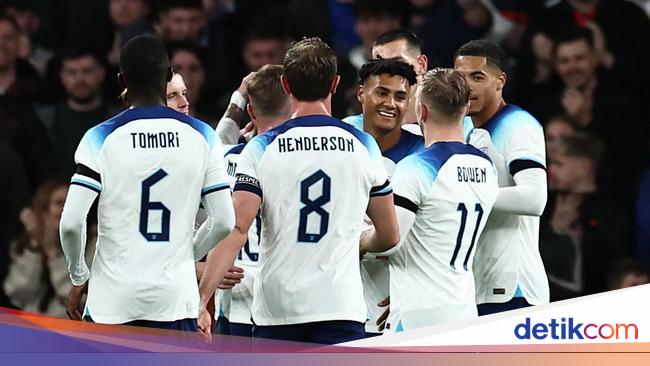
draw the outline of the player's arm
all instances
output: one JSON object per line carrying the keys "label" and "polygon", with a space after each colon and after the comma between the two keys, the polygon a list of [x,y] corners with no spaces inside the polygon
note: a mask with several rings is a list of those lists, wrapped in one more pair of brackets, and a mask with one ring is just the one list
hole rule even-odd
{"label": "player's arm", "polygon": [[69,188],[59,226],[59,230],[61,243],[68,267],[73,286],[83,286],[88,280],[90,272],[85,260],[86,230],[86,219],[89,211],[98,194],[95,190],[86,187],[76,183],[73,181]]}
{"label": "player's arm", "polygon": [[233,200],[235,208],[235,227],[208,255],[202,277],[200,281],[199,288],[201,303],[201,311],[205,310],[206,305],[223,279],[227,272],[233,264],[239,252],[247,240],[249,229],[253,222],[261,204],[261,196],[249,191],[236,191],[233,195]]}
{"label": "player's arm", "polygon": [[528,168],[518,171],[513,174],[513,179],[515,182],[515,186],[499,188],[497,199],[493,207],[493,211],[500,211],[518,215],[539,216],[543,213],[547,199],[547,178],[545,169],[539,164],[522,162],[522,164],[530,164]]}
{"label": "player's arm", "polygon": [[547,187],[545,143],[542,127],[531,116],[520,116],[525,122],[512,131],[504,150],[504,156],[509,172],[513,178],[515,186],[500,188],[493,210],[514,214],[532,216],[540,216],[544,210],[547,198]]}
{"label": "player's arm", "polygon": [[393,197],[392,190],[386,194],[382,195],[371,196],[367,210],[367,214],[372,221],[374,226],[373,228],[364,232],[361,237],[360,244],[360,248],[362,252],[383,252],[389,250],[398,244],[400,238],[399,231],[395,214],[395,208],[393,202]]}
{"label": "player's arm", "polygon": [[230,190],[228,185],[224,185],[221,189],[204,194],[202,198],[202,202],[207,215],[206,219],[196,233],[194,237],[194,256],[197,261],[204,257],[209,251],[231,231],[235,223],[235,217]]}
{"label": "player's arm", "polygon": [[241,134],[240,129],[244,126],[239,126],[241,125],[245,109],[248,102],[247,84],[248,80],[256,73],[252,72],[245,77],[237,90],[233,92],[228,106],[225,113],[218,123],[216,130],[217,134],[223,143],[232,145],[237,144]]}

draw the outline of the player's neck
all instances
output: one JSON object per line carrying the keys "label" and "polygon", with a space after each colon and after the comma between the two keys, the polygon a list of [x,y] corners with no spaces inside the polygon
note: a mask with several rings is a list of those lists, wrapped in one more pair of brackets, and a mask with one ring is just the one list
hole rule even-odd
{"label": "player's neck", "polygon": [[255,121],[255,125],[257,129],[257,134],[261,134],[278,126],[289,119],[290,119],[290,116],[281,116],[283,117],[265,118],[257,118]]}
{"label": "player's neck", "polygon": [[165,105],[162,98],[158,96],[133,96],[129,95],[129,98],[131,107],[148,107]]}
{"label": "player's neck", "polygon": [[482,110],[477,114],[471,117],[474,127],[480,127],[493,117],[497,112],[507,104],[501,97],[497,102],[492,105],[487,107]]}
{"label": "player's neck", "polygon": [[437,142],[458,142],[465,143],[462,128],[457,124],[436,124],[432,122],[425,123],[423,132],[425,141],[425,146],[428,147]]}
{"label": "player's neck", "polygon": [[412,98],[402,120],[402,124],[409,124],[413,123],[417,121],[417,119],[415,111],[415,107],[416,103],[415,102],[415,98]]}
{"label": "player's neck", "polygon": [[294,118],[311,115],[326,115],[331,116],[331,104],[329,96],[328,98],[322,100],[314,101],[299,101],[294,98],[293,97],[291,101],[292,107],[292,113],[291,118]]}
{"label": "player's neck", "polygon": [[383,152],[392,148],[398,143],[401,137],[401,127],[398,127],[392,130],[388,131],[377,129],[372,126],[364,124],[364,130],[368,133],[375,138],[380,149]]}

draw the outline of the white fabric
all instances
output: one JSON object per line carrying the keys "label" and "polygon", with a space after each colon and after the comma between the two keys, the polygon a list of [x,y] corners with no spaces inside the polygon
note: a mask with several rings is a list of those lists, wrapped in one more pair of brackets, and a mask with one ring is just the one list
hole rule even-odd
{"label": "white fabric", "polygon": [[[512,300],[518,288],[528,303],[535,305],[548,303],[550,295],[547,276],[539,252],[539,216],[524,216],[514,213],[495,210],[490,216],[479,242],[474,263],[474,269],[477,287],[477,303],[501,303]],[[510,166],[514,161],[530,160],[546,167],[545,144],[542,127],[531,115],[515,106],[507,105],[490,121],[483,126],[488,129],[489,133],[481,129],[475,129],[470,137],[470,142],[489,156],[497,168],[499,176],[499,185],[502,189],[519,185],[510,173]],[[518,180],[529,181],[528,176],[534,174],[535,187],[541,189],[516,202],[511,200],[513,190],[517,196],[522,188],[507,189],[501,207],[507,207],[521,213],[541,212],[542,200],[546,195],[545,186],[541,184],[539,173],[543,169],[534,168],[526,170],[539,172],[533,173],[522,171],[516,174]],[[534,187],[529,184],[524,184],[529,188],[523,188],[524,193]],[[515,206],[522,207],[515,210]]]}
{"label": "white fabric", "polygon": [[[76,164],[82,164],[101,175],[101,191],[98,204],[98,235],[96,256],[91,269],[85,315],[89,315],[98,323],[123,323],[135,320],[170,321],[198,317],[199,296],[195,269],[193,235],[194,219],[203,193],[214,194],[220,189],[227,192],[228,186],[220,142],[210,126],[193,118],[177,113],[166,107],[147,107],[130,109],[88,131],[82,139],[75,155]],[[232,224],[232,204],[216,198],[214,206],[211,200],[205,200],[210,215],[220,215],[205,224],[207,229],[222,229]],[[209,238],[214,246],[220,238],[200,228],[198,243],[202,243],[200,237]],[[71,182],[92,186],[93,182],[76,175]],[[210,242],[198,245],[200,252],[209,249]]]}
{"label": "white fabric", "polygon": [[232,145],[237,144],[240,137],[240,129],[237,123],[233,119],[224,116],[220,120],[217,125],[216,130],[217,135],[224,144],[228,145]]}
{"label": "white fabric", "polygon": [[[389,319],[390,331],[407,330],[457,320],[477,317],[475,297],[475,287],[472,265],[477,239],[484,227],[498,193],[497,173],[491,162],[475,148],[461,143],[449,142],[438,142],[425,151],[410,156],[399,162],[392,180],[395,198],[402,197],[418,207],[412,225],[400,228],[400,233],[407,232],[399,250],[389,257],[391,306]],[[404,209],[400,208],[401,223],[410,224]]]}
{"label": "white fabric", "polygon": [[76,185],[70,185],[59,225],[62,248],[65,255],[71,280],[74,286],[84,285],[90,276],[90,271],[86,263],[85,258],[86,235],[85,232],[87,215],[93,203],[97,197],[98,193],[87,188]]}
{"label": "white fabric", "polygon": [[[257,136],[248,143],[241,155],[237,172],[258,180],[263,193],[262,216],[262,238],[260,246],[259,273],[254,285],[253,320],[258,325],[281,325],[334,320],[365,321],[367,315],[359,269],[359,239],[371,188],[383,186],[387,179],[379,149],[372,137],[334,118],[314,115],[288,121],[279,128]],[[325,234],[316,242],[299,241],[300,218],[305,209],[309,213],[304,221],[306,237],[315,241],[319,234]],[[305,196],[313,202],[322,202],[321,211],[310,211],[304,200]],[[305,147],[313,142],[319,149]],[[323,224],[324,213],[328,216],[327,225]],[[390,192],[390,187],[385,187],[380,193]],[[299,140],[304,148],[297,148]]]}

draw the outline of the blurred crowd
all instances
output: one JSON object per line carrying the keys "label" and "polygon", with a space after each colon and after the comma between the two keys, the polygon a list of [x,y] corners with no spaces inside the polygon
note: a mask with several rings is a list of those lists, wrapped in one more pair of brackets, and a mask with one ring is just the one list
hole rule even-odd
{"label": "blurred crowd", "polygon": [[[120,47],[133,36],[150,32],[165,41],[173,68],[186,82],[190,113],[215,127],[244,76],[266,64],[281,64],[289,42],[307,36],[319,36],[337,50],[342,81],[333,102],[333,114],[340,118],[361,112],[356,97],[358,85],[357,71],[368,59],[371,45],[381,33],[400,28],[409,29],[421,39],[430,67],[450,67],[455,50],[470,39],[487,38],[500,43],[509,56],[505,99],[531,112],[545,128],[550,196],[541,222],[540,249],[551,284],[552,301],[648,282],[650,255],[650,89],[650,0],[108,0],[0,0],[0,253],[0,305],[59,316],[64,315],[63,298],[71,286],[58,240],[58,223],[69,179],[75,168],[73,156],[79,140],[88,129],[124,109],[117,80],[117,59]],[[87,234],[92,244],[96,233],[91,221]]]}

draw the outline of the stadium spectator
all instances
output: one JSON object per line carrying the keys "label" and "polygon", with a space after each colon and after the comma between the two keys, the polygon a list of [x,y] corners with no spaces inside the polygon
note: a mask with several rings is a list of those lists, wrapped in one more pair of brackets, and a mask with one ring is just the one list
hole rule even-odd
{"label": "stadium spectator", "polygon": [[108,61],[113,65],[117,65],[120,47],[135,35],[146,33],[153,33],[153,29],[147,18],[150,12],[149,0],[109,0],[108,9],[110,19],[114,28],[115,35],[114,35],[112,47],[108,54]]}
{"label": "stadium spectator", "polygon": [[[423,41],[423,53],[427,55],[432,66],[451,66],[455,51],[461,46],[470,40],[480,38],[488,31],[491,24],[491,13],[480,1],[474,0],[410,0],[414,6],[415,17],[414,21],[422,24],[413,24],[413,30]],[[424,19],[418,20],[418,16]],[[450,29],[455,30],[450,33]]]}
{"label": "stadium spectator", "polygon": [[371,56],[371,52],[373,44],[380,35],[396,29],[403,28],[407,25],[407,15],[408,3],[403,0],[357,0],[355,3],[355,30],[361,41],[361,45],[352,49],[348,56],[348,62],[358,70]]}
{"label": "stadium spectator", "polygon": [[631,254],[631,238],[627,212],[616,199],[611,199],[600,191],[596,180],[599,163],[603,154],[603,144],[596,138],[584,133],[577,134],[564,138],[549,146],[549,185],[552,195],[540,226],[540,248],[550,283],[552,300],[558,300],[605,291],[607,287],[605,275],[610,264],[614,260]]}
{"label": "stadium spectator", "polygon": [[614,263],[608,272],[607,276],[608,290],[613,290],[626,288],[646,284],[650,282],[650,278],[646,267],[633,258],[624,258]]}
{"label": "stadium spectator", "polygon": [[183,78],[188,90],[187,97],[190,104],[189,108],[192,115],[204,121],[214,123],[217,119],[217,107],[215,101],[215,92],[207,77],[205,49],[203,47],[184,42],[171,44],[168,49],[171,64],[175,72],[179,73]]}
{"label": "stadium spectator", "polygon": [[637,257],[644,265],[650,267],[650,210],[648,209],[650,206],[650,170],[647,170],[644,175],[641,181],[639,192],[636,203],[636,221]]}
{"label": "stadium spectator", "polygon": [[39,183],[48,177],[52,170],[53,163],[51,142],[44,127],[34,114],[31,103],[38,93],[39,87],[38,75],[32,66],[27,62],[18,58],[18,28],[14,19],[4,15],[0,15],[0,142],[4,142],[16,151],[20,156],[28,176],[31,189],[35,190]]}
{"label": "stadium spectator", "polygon": [[[598,69],[598,61],[593,38],[588,30],[574,29],[559,40],[555,48],[555,67],[562,86],[539,98],[531,107],[531,112],[543,120],[558,114],[564,114],[574,120],[579,130],[588,132],[602,139],[607,149],[603,162],[602,171],[603,187],[614,192],[621,192],[625,195],[624,200],[631,203],[634,190],[638,183],[639,175],[647,160],[647,147],[643,146],[646,141],[647,125],[644,121],[644,112],[640,103],[634,96],[619,87],[604,70]],[[625,121],[624,126],[618,124],[618,121]]]}
{"label": "stadium spectator", "polygon": [[[65,300],[68,292],[72,286],[69,279],[65,259],[61,250],[58,231],[59,222],[68,188],[68,184],[61,181],[47,181],[40,186],[35,196],[31,207],[23,209],[19,217],[25,230],[11,245],[11,262],[7,276],[3,284],[3,288],[13,305],[25,311],[36,312],[56,317],[65,317]],[[94,249],[95,228],[91,227],[88,231],[89,236],[86,259],[90,263]]]}
{"label": "stadium spectator", "polygon": [[562,138],[573,135],[576,131],[576,127],[571,121],[570,119],[565,116],[558,115],[554,117],[547,121],[544,125],[544,132],[547,146]]}
{"label": "stadium spectator", "polygon": [[201,39],[207,20],[203,11],[203,5],[201,0],[166,0],[159,9],[158,16],[158,24],[159,34],[163,41],[168,42],[176,42],[183,41],[206,45]]}
{"label": "stadium spectator", "polygon": [[20,31],[19,40],[19,49],[18,54],[21,59],[26,59],[38,72],[42,77],[46,71],[48,62],[54,56],[54,52],[41,44],[36,40],[34,36],[39,30],[41,22],[39,14],[37,13],[33,2],[29,0],[5,0],[0,6],[0,13],[4,13],[15,19]]}
{"label": "stadium spectator", "polygon": [[102,89],[106,76],[106,72],[104,62],[96,52],[87,48],[78,47],[67,50],[62,57],[62,67],[60,73],[60,79],[65,92],[65,101],[41,107],[38,112],[39,117],[49,129],[52,136],[56,153],[56,165],[55,174],[62,179],[67,179],[71,177],[75,170],[74,156],[75,148],[87,130],[106,119],[117,110],[103,99]]}

